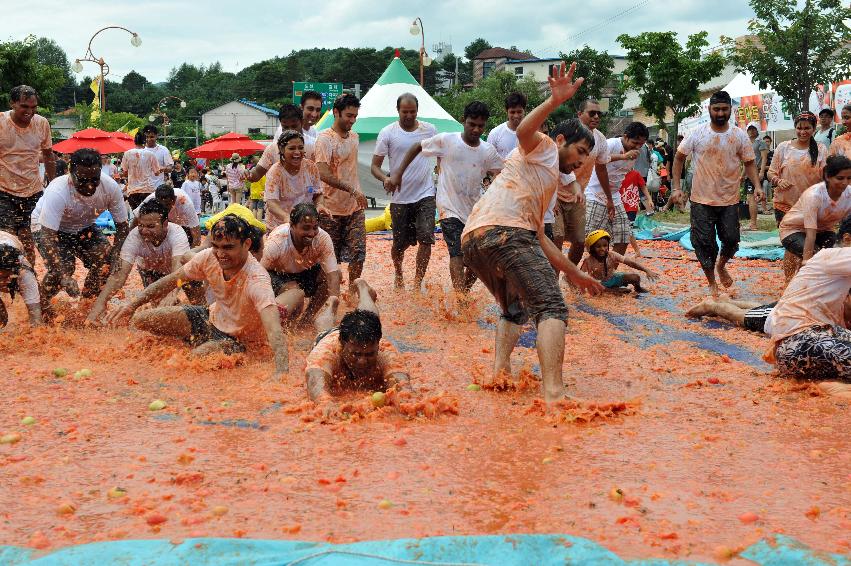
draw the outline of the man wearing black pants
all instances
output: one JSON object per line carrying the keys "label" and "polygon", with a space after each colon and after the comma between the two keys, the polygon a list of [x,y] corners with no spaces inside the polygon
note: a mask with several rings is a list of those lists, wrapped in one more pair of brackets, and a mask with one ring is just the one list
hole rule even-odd
{"label": "man wearing black pants", "polygon": [[[689,135],[678,148],[674,162],[672,178],[673,186],[672,199],[682,199],[681,180],[683,167],[687,157],[691,154],[694,165],[694,173],[691,192],[691,242],[709,284],[711,295],[718,297],[717,277],[724,287],[731,287],[733,280],[725,266],[738,250],[740,238],[738,211],[740,180],[740,166],[744,165],[746,175],[755,188],[755,196],[757,201],[763,197],[756,166],[753,147],[747,135],[738,127],[729,123],[732,108],[731,99],[726,91],[717,91],[709,100],[710,123],[702,126]],[[720,256],[716,237],[721,241]]]}

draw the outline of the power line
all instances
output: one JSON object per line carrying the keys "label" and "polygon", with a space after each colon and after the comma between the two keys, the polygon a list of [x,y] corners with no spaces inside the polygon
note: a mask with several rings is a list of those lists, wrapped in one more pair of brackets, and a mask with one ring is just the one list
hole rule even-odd
{"label": "power line", "polygon": [[[632,6],[613,15],[597,24],[582,31],[567,37],[560,41],[560,43],[567,43],[577,39],[589,33],[597,30],[615,21],[620,18],[641,8],[642,8],[648,4],[653,0],[641,0]],[[545,49],[546,52],[554,51],[558,51],[558,43]],[[575,45],[574,43],[569,46]]]}

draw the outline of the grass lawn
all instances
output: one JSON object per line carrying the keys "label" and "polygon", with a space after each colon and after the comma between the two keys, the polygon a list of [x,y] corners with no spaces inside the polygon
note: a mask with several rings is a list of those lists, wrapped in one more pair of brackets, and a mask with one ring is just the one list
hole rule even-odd
{"label": "grass lawn", "polygon": [[[655,214],[652,218],[658,222],[667,223],[672,223],[688,225],[690,224],[689,212],[681,212],[672,210],[667,212]],[[775,219],[773,214],[760,214],[757,221],[758,230],[771,232],[777,230]],[[748,220],[742,220],[741,224],[743,228],[748,226]]]}

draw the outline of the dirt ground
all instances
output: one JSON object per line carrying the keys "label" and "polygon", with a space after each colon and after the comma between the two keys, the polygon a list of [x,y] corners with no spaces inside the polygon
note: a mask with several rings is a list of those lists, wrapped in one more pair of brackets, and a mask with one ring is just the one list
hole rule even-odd
{"label": "dirt ground", "polygon": [[[13,328],[0,334],[0,389],[3,393],[0,433],[20,433],[20,442],[0,444],[0,543],[49,549],[95,541],[134,538],[241,537],[343,542],[371,539],[470,534],[561,533],[590,538],[627,558],[720,559],[774,532],[789,535],[819,551],[848,553],[851,536],[851,418],[848,403],[820,396],[808,385],[777,379],[761,360],[767,338],[716,322],[689,321],[681,313],[705,295],[696,261],[675,243],[645,243],[648,264],[665,275],[645,296],[587,298],[564,289],[570,310],[564,373],[574,395],[594,403],[555,413],[542,412],[536,380],[537,360],[530,331],[513,358],[527,388],[507,393],[467,389],[489,371],[493,360],[493,325],[497,315],[491,297],[479,283],[473,289],[474,306],[459,313],[449,296],[446,246],[438,238],[423,293],[393,291],[388,236],[370,235],[365,276],[377,288],[385,333],[404,353],[418,393],[403,405],[371,410],[366,391],[348,396],[350,418],[322,424],[317,418],[303,388],[304,359],[314,335],[308,330],[290,336],[290,375],[282,384],[269,381],[273,368],[267,349],[234,357],[190,358],[184,344],[127,329],[84,329],[71,326],[25,329],[26,310],[18,299],[10,310]],[[780,295],[783,274],[779,263],[735,260],[731,266],[738,297],[770,302]],[[413,274],[413,252],[407,253],[406,274]],[[157,398],[167,404],[161,411],[148,410]],[[68,322],[75,318],[70,306],[60,305]],[[62,378],[52,374],[55,367],[69,370]]]}

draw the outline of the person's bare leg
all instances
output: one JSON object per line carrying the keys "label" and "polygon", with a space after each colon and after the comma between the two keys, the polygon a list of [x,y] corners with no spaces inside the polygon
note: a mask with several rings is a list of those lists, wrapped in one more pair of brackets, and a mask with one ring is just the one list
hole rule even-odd
{"label": "person's bare leg", "polygon": [[785,280],[787,285],[798,271],[800,268],[801,260],[798,256],[787,250],[784,254],[783,265]]}
{"label": "person's bare leg", "polygon": [[404,250],[398,250],[393,246],[391,246],[391,257],[394,267],[395,272],[394,279],[394,289],[404,289],[403,265],[404,255]]}
{"label": "person's bare leg", "polygon": [[726,266],[730,258],[727,257],[723,255],[719,255],[715,268],[720,282],[725,288],[731,287],[733,283],[733,279],[726,268]]}
{"label": "person's bare leg", "polygon": [[495,382],[503,372],[506,377],[511,377],[512,375],[510,356],[522,332],[522,326],[513,323],[501,317],[498,321],[495,336],[495,354],[493,378]]}
{"label": "person's bare leg", "polygon": [[334,327],[336,322],[336,316],[339,305],[339,298],[335,296],[331,296],[326,301],[316,318],[314,324],[317,334],[328,330]]}
{"label": "person's bare leg", "polygon": [[31,230],[29,226],[23,226],[16,231],[19,239],[24,248],[25,255],[31,266],[35,266],[36,255],[34,239]]}
{"label": "person's bare leg", "polygon": [[109,245],[103,245],[93,252],[98,256],[95,263],[89,270],[85,279],[82,291],[82,297],[96,297],[108,278],[109,274],[109,269],[107,260],[110,249]]}
{"label": "person's bare leg", "polygon": [[710,316],[714,311],[714,306],[718,300],[711,298],[707,298],[702,301],[685,312],[685,316],[692,318],[699,318],[703,316]]}
{"label": "person's bare leg", "polygon": [[635,273],[624,273],[624,281],[625,285],[631,285],[637,294],[645,291],[645,289],[641,287],[641,279],[639,274]]}
{"label": "person's bare leg", "polygon": [[628,243],[617,243],[612,245],[612,247],[615,252],[619,254],[623,255],[625,254],[628,247]]}
{"label": "person's bare leg", "polygon": [[469,268],[464,268],[464,278],[463,283],[464,293],[467,294],[471,289],[477,280],[477,276],[473,270]]}
{"label": "person's bare leg", "polygon": [[363,262],[353,262],[355,261],[349,263],[348,269],[349,281],[349,290],[350,294],[356,292],[355,284],[356,280],[360,278],[363,270]]}
{"label": "person's bare leg", "polygon": [[191,324],[186,314],[181,306],[172,306],[170,307],[164,307],[154,308],[136,312],[131,319],[131,325],[140,330],[159,335],[180,337],[184,338],[190,336],[192,329]]}
{"label": "person's bare leg", "polygon": [[747,199],[749,211],[750,219],[750,230],[757,230],[758,226],[757,221],[758,216],[757,205],[755,194],[748,194]]}
{"label": "person's bare leg", "polygon": [[361,279],[359,278],[352,283],[358,298],[357,309],[369,311],[379,314],[379,310],[376,303],[377,298],[377,294],[365,279]]}
{"label": "person's bare leg", "polygon": [[845,399],[851,399],[851,383],[848,383],[836,381],[825,381],[817,383],[818,390],[827,395]]}
{"label": "person's bare leg", "polygon": [[414,282],[414,289],[418,291],[420,290],[429,264],[432,250],[432,244],[427,244],[419,243],[416,258],[416,268]]}
{"label": "person's bare leg", "polygon": [[276,303],[286,309],[287,315],[287,323],[293,322],[302,311],[304,307],[305,299],[304,291],[298,287],[295,283],[289,284],[285,286],[280,294],[276,298]]}
{"label": "person's bare leg", "polygon": [[581,261],[584,254],[584,241],[572,241],[570,247],[568,254],[568,258],[574,265],[578,265]]}
{"label": "person's bare leg", "polygon": [[192,354],[200,357],[219,352],[224,352],[225,348],[226,342],[222,340],[211,340],[201,344],[193,349],[192,350]]}
{"label": "person's bare leg", "polygon": [[453,287],[458,293],[464,293],[464,286],[465,278],[463,261],[463,257],[451,257],[449,261],[450,265],[450,275]]}
{"label": "person's bare leg", "polygon": [[321,281],[318,285],[315,293],[310,299],[308,304],[301,318],[300,324],[305,325],[312,321],[321,307],[325,304],[329,296],[329,292],[326,279],[323,273],[321,276]]}
{"label": "person's bare leg", "polygon": [[564,357],[565,337],[565,323],[558,319],[550,318],[539,322],[537,332],[537,347],[542,378],[544,399],[548,404],[564,398],[565,392],[562,376],[562,366]]}
{"label": "person's bare leg", "polygon": [[634,235],[630,233],[630,245],[634,251],[636,256],[639,257],[643,257],[643,255],[639,247],[639,245]]}
{"label": "person's bare leg", "polygon": [[723,298],[722,301],[735,305],[741,309],[748,310],[762,306],[762,303],[752,301],[740,300],[736,300],[729,298]]}

